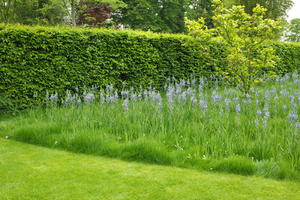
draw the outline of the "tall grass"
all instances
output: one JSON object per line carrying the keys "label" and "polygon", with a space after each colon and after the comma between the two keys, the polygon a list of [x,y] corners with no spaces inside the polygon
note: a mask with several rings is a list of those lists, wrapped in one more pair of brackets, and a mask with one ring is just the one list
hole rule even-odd
{"label": "tall grass", "polygon": [[171,83],[165,86],[165,91],[161,93],[152,88],[138,91],[133,90],[117,92],[110,86],[104,90],[94,90],[94,92],[86,92],[82,99],[68,93],[63,102],[64,106],[55,106],[58,100],[56,94],[50,95],[48,108],[30,110],[13,118],[0,122],[0,135],[8,136],[15,140],[78,152],[152,163],[209,170],[222,171],[247,175],[255,175],[283,179],[299,179],[300,169],[300,121],[298,117],[300,110],[300,79],[296,73],[292,76],[288,75],[284,77],[255,88],[252,95],[243,95],[234,88],[222,87],[207,88],[204,80],[193,80],[189,82]]}

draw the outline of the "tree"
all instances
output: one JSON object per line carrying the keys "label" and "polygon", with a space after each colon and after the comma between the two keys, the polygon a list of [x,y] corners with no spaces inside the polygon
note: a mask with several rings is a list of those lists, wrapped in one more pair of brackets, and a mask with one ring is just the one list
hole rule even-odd
{"label": "tree", "polygon": [[272,69],[278,59],[274,52],[273,48],[266,45],[267,40],[272,37],[275,32],[281,28],[281,20],[274,20],[266,18],[265,17],[267,10],[259,5],[256,6],[252,11],[252,15],[245,12],[245,6],[234,6],[230,9],[225,8],[221,0],[215,0],[215,9],[212,16],[214,28],[209,29],[205,24],[204,18],[201,18],[197,21],[191,21],[187,20],[187,27],[190,35],[200,40],[203,45],[207,46],[205,42],[209,40],[220,40],[226,47],[226,67],[217,67],[218,72],[232,84],[239,87],[239,88],[243,93],[247,94],[251,93],[251,87],[256,83],[262,81],[262,76],[264,71],[268,70],[266,76],[272,77],[273,73]]}
{"label": "tree", "polygon": [[184,0],[163,0],[161,4],[161,8],[159,13],[158,14],[161,19],[163,23],[166,28],[165,32],[180,33],[184,32],[185,28],[185,24],[184,19],[185,15],[184,2],[185,4]]}
{"label": "tree", "polygon": [[2,22],[9,23],[13,22],[16,16],[15,10],[15,6],[17,2],[17,0],[0,0],[0,21]]}
{"label": "tree", "polygon": [[65,17],[67,12],[66,11],[64,6],[61,0],[39,0],[38,5],[37,23],[47,25],[54,25],[63,24],[64,22],[64,17]]}
{"label": "tree", "polygon": [[185,17],[186,17],[191,20],[196,20],[201,17],[205,18],[206,22],[207,25],[211,26],[212,24],[212,20],[211,20],[213,8],[212,5],[212,0],[185,0]]}
{"label": "tree", "polygon": [[35,24],[46,24],[53,25],[57,24],[62,23],[64,17],[66,12],[61,1],[59,0],[0,0],[0,22],[9,23]]}
{"label": "tree", "polygon": [[[52,25],[65,24],[69,21],[69,24],[76,26],[78,22],[87,24],[90,23],[94,25],[99,24],[104,21],[111,16],[112,10],[116,10],[120,7],[126,5],[120,0],[0,0],[0,22],[9,23],[34,24]],[[97,22],[93,21],[85,20],[82,15],[79,21],[79,17],[80,13],[89,19],[95,17]],[[90,5],[90,8],[86,7]]]}
{"label": "tree", "polygon": [[105,20],[111,17],[113,11],[117,11],[120,8],[125,6],[124,2],[121,0],[63,0],[65,7],[68,11],[68,18],[70,19],[71,25],[75,26],[85,24],[93,25],[93,26],[97,25],[101,25]]}
{"label": "tree", "polygon": [[286,35],[286,40],[292,42],[300,42],[300,18],[296,18],[292,20],[291,21],[288,27],[288,31]]}
{"label": "tree", "polygon": [[79,5],[80,10],[77,24],[82,25],[99,26],[103,26],[105,21],[111,17],[113,9],[112,8],[108,3],[96,2],[80,2]]}
{"label": "tree", "polygon": [[156,32],[168,32],[177,33],[184,32],[184,21],[185,11],[184,7],[185,3],[185,0],[123,0],[128,5],[124,8],[120,9],[119,13],[115,14],[114,18],[117,22],[126,26],[133,29],[150,30]]}
{"label": "tree", "polygon": [[291,0],[227,0],[229,5],[244,5],[245,7],[245,11],[250,14],[253,14],[253,7],[254,9],[258,3],[260,5],[267,9],[265,16],[269,18],[275,19],[279,17],[284,17],[287,15],[287,11],[293,6],[293,1]]}
{"label": "tree", "polygon": [[118,23],[125,25],[125,27],[128,27],[134,29],[147,30],[151,30],[157,32],[159,32],[165,30],[166,28],[163,24],[161,19],[159,15],[159,12],[161,8],[161,4],[159,1],[155,0],[124,0],[124,2],[127,6],[123,8],[120,9],[120,12],[114,14],[114,18],[117,22]]}
{"label": "tree", "polygon": [[115,15],[114,18],[117,22],[126,26],[133,29],[150,30],[156,32],[165,32],[180,33],[185,32],[184,22],[184,18],[187,17],[190,19],[197,19],[200,17],[205,17],[207,20],[207,24],[211,23],[210,17],[212,9],[211,5],[213,0],[123,0],[127,5],[126,7],[121,9],[120,12]]}

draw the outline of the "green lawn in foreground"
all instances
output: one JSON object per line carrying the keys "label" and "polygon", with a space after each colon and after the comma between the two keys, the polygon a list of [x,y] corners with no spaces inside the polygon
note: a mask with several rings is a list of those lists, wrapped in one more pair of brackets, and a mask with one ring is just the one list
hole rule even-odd
{"label": "green lawn in foreground", "polygon": [[300,199],[300,183],[295,182],[279,181],[261,178],[205,172],[200,172],[192,170],[122,161],[107,158],[78,154],[55,150],[45,148],[16,142],[8,140],[0,139],[0,200],[14,200],[18,199],[22,200],[35,199],[43,200],[45,199],[54,200],[67,199],[65,200],[104,199],[126,199],[130,200],[139,199],[148,200],[146,199],[186,200],[190,199],[197,200],[210,200],[219,199],[226,200],[253,199],[287,200],[289,199],[296,200]]}

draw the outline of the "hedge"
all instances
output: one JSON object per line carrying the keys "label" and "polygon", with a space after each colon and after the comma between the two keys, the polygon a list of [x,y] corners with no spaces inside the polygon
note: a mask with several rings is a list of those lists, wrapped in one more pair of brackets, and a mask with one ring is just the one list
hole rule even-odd
{"label": "hedge", "polygon": [[273,42],[275,43],[271,43],[271,44],[276,51],[277,55],[279,56],[280,60],[277,65],[275,71],[276,71],[278,75],[283,75],[289,73],[291,73],[295,71],[299,71],[300,69],[300,43],[289,43],[277,42]]}
{"label": "hedge", "polygon": [[[192,73],[195,77],[210,76],[214,71],[215,66],[223,64],[223,45],[215,42],[208,44],[210,50],[199,52],[196,46],[192,44],[194,40],[188,36],[168,34],[156,34],[148,32],[128,31],[121,31],[102,29],[69,28],[53,27],[36,27],[9,25],[0,24],[0,110],[8,107],[7,101],[2,99],[8,99],[10,104],[25,107],[36,105],[45,99],[46,90],[50,93],[57,92],[62,94],[67,90],[73,91],[77,90],[82,91],[84,87],[90,87],[94,86],[101,87],[111,84],[119,88],[124,84],[128,87],[146,87],[150,84],[154,87],[161,88],[167,79],[172,76],[178,79],[188,79]],[[278,73],[284,73],[300,68],[300,45],[296,44],[272,43],[282,59],[277,68]]]}

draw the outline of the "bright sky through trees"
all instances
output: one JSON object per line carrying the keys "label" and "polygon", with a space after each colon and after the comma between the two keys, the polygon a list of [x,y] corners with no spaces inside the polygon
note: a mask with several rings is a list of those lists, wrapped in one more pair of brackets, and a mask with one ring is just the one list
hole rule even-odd
{"label": "bright sky through trees", "polygon": [[288,11],[288,20],[290,20],[296,18],[300,18],[300,0],[293,0],[294,4],[293,8],[292,9]]}

